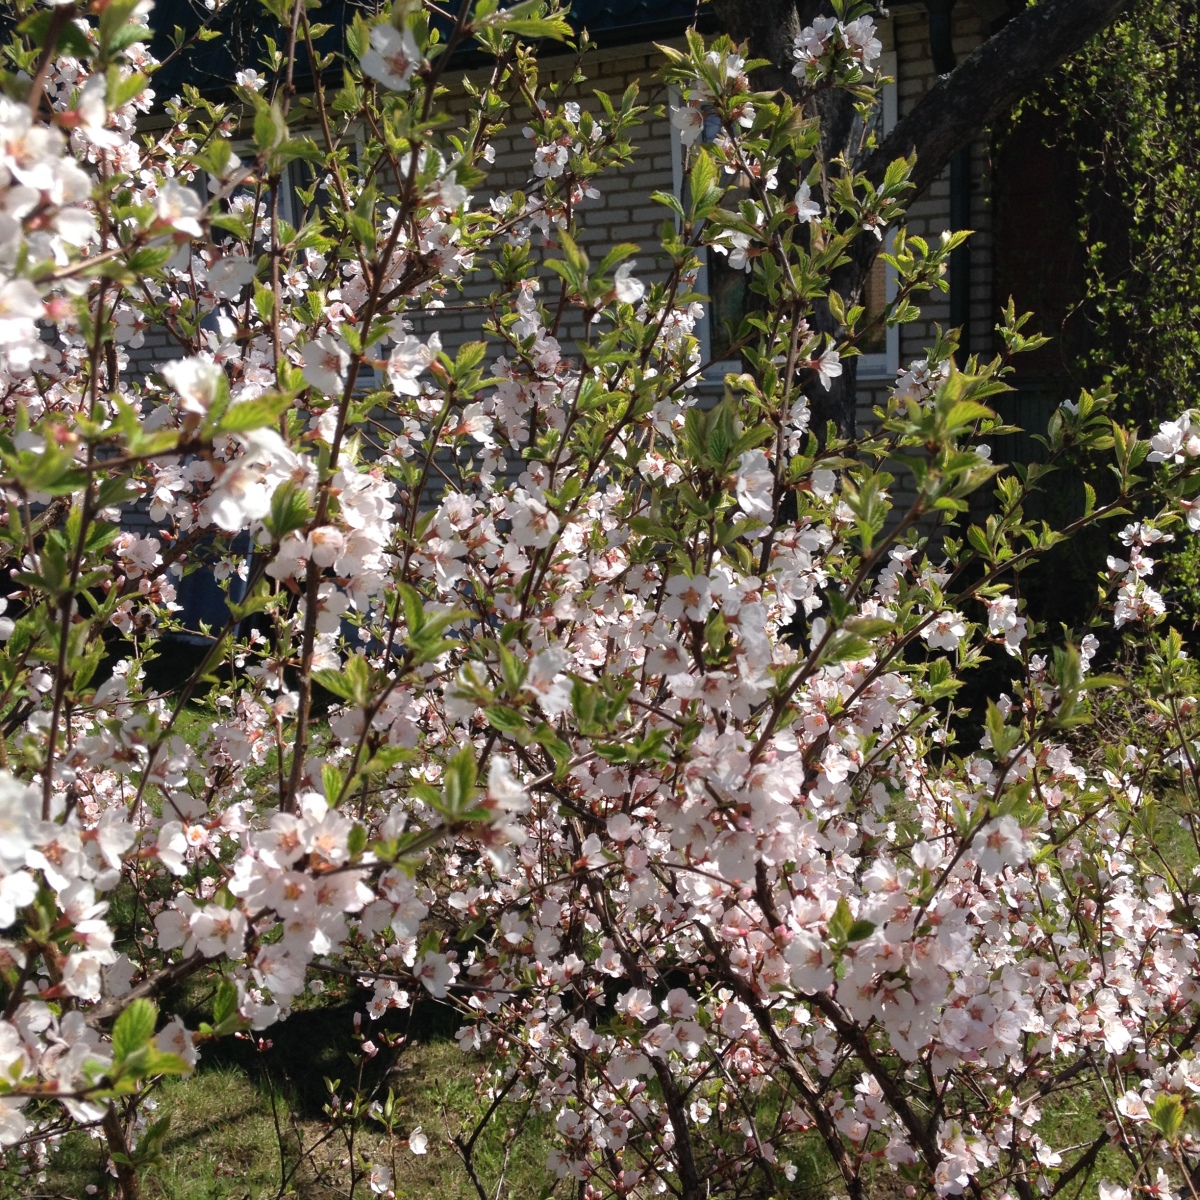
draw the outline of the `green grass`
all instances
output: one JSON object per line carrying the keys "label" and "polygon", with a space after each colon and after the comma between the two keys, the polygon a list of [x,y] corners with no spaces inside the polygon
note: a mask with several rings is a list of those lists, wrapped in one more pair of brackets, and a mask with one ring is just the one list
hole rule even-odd
{"label": "green grass", "polygon": [[[350,1195],[349,1149],[344,1134],[310,1111],[311,1101],[283,1081],[235,1064],[203,1065],[192,1079],[166,1081],[154,1094],[158,1106],[150,1119],[171,1118],[160,1163],[141,1173],[141,1200],[334,1200]],[[397,1098],[394,1136],[373,1120],[361,1122],[354,1145],[354,1158],[384,1162],[393,1168],[397,1200],[478,1200],[478,1194],[449,1139],[469,1133],[487,1102],[476,1095],[474,1072],[480,1060],[466,1058],[452,1040],[407,1045],[388,1081]],[[552,1119],[538,1114],[513,1126],[511,1109],[507,1121],[493,1122],[475,1142],[475,1170],[488,1195],[503,1200],[534,1200],[551,1195],[556,1180],[544,1170]],[[69,1134],[53,1156],[44,1182],[0,1186],[2,1200],[84,1200],[87,1196],[112,1197],[116,1182],[105,1173],[106,1148],[83,1132]],[[428,1152],[418,1157],[407,1148],[404,1138],[419,1124],[428,1136]],[[361,1200],[373,1194],[361,1176],[352,1194]],[[302,1070],[304,1062],[293,1061],[288,1076]]]}
{"label": "green grass", "polygon": [[[437,1035],[405,1043],[377,1095],[391,1088],[395,1097],[393,1135],[371,1118],[360,1122],[351,1151],[344,1129],[334,1128],[320,1110],[327,1074],[341,1072],[340,1097],[349,1098],[350,1062],[346,1059],[348,1006],[338,1005],[322,1012],[297,1013],[295,1035],[278,1038],[273,1049],[261,1057],[245,1039],[215,1046],[193,1079],[166,1081],[154,1094],[158,1107],[150,1119],[171,1118],[160,1163],[141,1174],[142,1200],[366,1200],[372,1195],[361,1169],[372,1160],[392,1167],[396,1200],[478,1200],[478,1193],[451,1141],[469,1138],[488,1101],[476,1089],[475,1073],[485,1060],[463,1054],[453,1040]],[[545,1168],[547,1154],[554,1145],[553,1116],[510,1104],[479,1135],[472,1154],[476,1175],[489,1200],[564,1200],[574,1194],[570,1180],[559,1182]],[[77,1131],[63,1140],[42,1183],[0,1184],[0,1200],[85,1200],[89,1196],[112,1199],[116,1182],[106,1175],[104,1145]],[[1055,1148],[1086,1145],[1102,1130],[1096,1108],[1084,1090],[1046,1099],[1038,1132]],[[832,1165],[814,1137],[788,1155],[801,1169],[785,1193],[789,1200],[823,1200],[842,1191]],[[1103,1150],[1092,1173],[1069,1187],[1064,1200],[1095,1200],[1099,1180],[1124,1181],[1129,1175],[1128,1163],[1111,1145]],[[867,1170],[870,1200],[901,1200],[906,1180],[878,1163]],[[418,1124],[428,1136],[428,1153],[415,1156],[405,1141]],[[360,1164],[352,1192],[350,1160]],[[314,1037],[323,1017],[325,1037]],[[281,1035],[290,1022],[271,1031]]]}
{"label": "green grass", "polygon": [[[141,1179],[144,1200],[237,1200],[275,1195],[279,1177],[275,1132],[268,1099],[241,1071],[228,1068],[200,1072],[192,1079],[166,1082],[156,1093],[158,1107],[150,1118],[171,1117],[160,1164],[143,1172]],[[13,1192],[11,1196],[81,1198],[89,1194],[112,1195],[114,1182],[105,1172],[106,1148],[84,1132],[70,1134],[52,1160],[47,1180],[37,1191]],[[89,1185],[98,1190],[88,1194]],[[296,1191],[293,1195],[314,1195]]]}

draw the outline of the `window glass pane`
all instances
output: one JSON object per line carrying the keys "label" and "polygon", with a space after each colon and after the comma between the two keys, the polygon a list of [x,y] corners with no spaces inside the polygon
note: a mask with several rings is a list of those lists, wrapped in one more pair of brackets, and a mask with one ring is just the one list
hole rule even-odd
{"label": "window glass pane", "polygon": [[739,325],[747,310],[749,275],[745,270],[730,268],[726,256],[710,251],[708,265],[708,286],[711,299],[710,310],[710,355],[713,361],[719,362],[731,357],[730,345]]}
{"label": "window glass pane", "polygon": [[[860,323],[860,327],[865,329],[874,321],[881,317],[886,307],[886,264],[881,257],[876,257],[864,286],[861,303],[865,309],[865,313]],[[887,329],[881,320],[858,344],[862,354],[884,354],[887,350]]]}

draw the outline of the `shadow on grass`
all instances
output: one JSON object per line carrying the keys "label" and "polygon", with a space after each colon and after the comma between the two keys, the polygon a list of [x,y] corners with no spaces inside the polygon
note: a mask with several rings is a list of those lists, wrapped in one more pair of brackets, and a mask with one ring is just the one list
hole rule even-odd
{"label": "shadow on grass", "polygon": [[[199,1072],[237,1069],[264,1088],[279,1088],[298,1119],[321,1120],[330,1095],[327,1080],[349,1085],[358,1083],[360,1043],[355,1036],[354,1014],[361,1014],[361,1032],[381,1047],[381,1052],[362,1064],[362,1088],[368,1090],[395,1069],[407,1045],[423,1045],[451,1039],[462,1023],[458,1014],[448,1006],[418,998],[410,1010],[390,1010],[378,1021],[371,1021],[365,1010],[370,994],[362,990],[350,998],[339,998],[323,1005],[302,1009],[263,1033],[240,1037],[227,1037],[206,1048],[200,1059]],[[191,1012],[168,997],[163,1011],[178,1011],[191,1028],[208,1014]],[[383,1034],[388,1040],[405,1039],[396,1049],[385,1049]]]}

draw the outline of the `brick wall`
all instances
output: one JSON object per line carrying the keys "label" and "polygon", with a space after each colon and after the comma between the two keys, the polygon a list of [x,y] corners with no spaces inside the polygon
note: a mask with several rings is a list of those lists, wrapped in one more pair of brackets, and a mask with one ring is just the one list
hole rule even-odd
{"label": "brick wall", "polygon": [[[586,200],[579,212],[582,228],[581,243],[595,258],[616,242],[643,242],[648,249],[638,256],[637,274],[649,281],[665,272],[665,263],[656,261],[652,248],[668,210],[650,200],[650,193],[679,187],[676,136],[664,114],[668,92],[655,76],[662,56],[649,44],[594,52],[585,65],[587,81],[574,85],[565,96],[596,112],[595,91],[605,91],[617,100],[631,82],[641,85],[641,103],[651,107],[632,135],[636,151],[632,165],[599,178],[600,199]],[[992,230],[988,144],[982,137],[971,146],[971,287],[971,346],[979,353],[989,353],[997,308],[992,295]],[[894,51],[898,116],[904,117],[935,82],[924,8],[904,8],[879,26],[885,51]],[[411,314],[419,336],[438,330],[448,351],[478,335],[486,314],[479,306],[495,285],[489,269],[466,277],[461,293],[448,292],[443,310]],[[521,134],[521,113],[494,142],[495,160],[486,187],[475,196],[476,208],[498,191],[528,190],[532,181],[532,143]],[[948,295],[933,293],[919,299],[922,319],[900,328],[899,365],[904,366],[932,341],[935,324],[949,324]],[[933,241],[949,226],[949,169],[909,209],[908,230]],[[960,61],[986,36],[981,17],[960,5],[954,14],[953,47]],[[163,330],[149,330],[143,348],[130,354],[133,369],[146,370],[180,353]],[[871,409],[885,397],[887,377],[860,380],[859,425],[864,428],[873,421]],[[573,57],[545,57],[540,64],[542,79],[562,78],[574,69]],[[465,115],[470,98],[450,79],[449,111]],[[577,322],[562,330],[566,342],[583,332]]]}
{"label": "brick wall", "polygon": [[[652,248],[668,210],[649,198],[655,190],[673,191],[676,174],[672,157],[672,132],[667,119],[650,112],[633,131],[634,162],[622,170],[601,175],[595,182],[601,198],[586,199],[577,211],[581,226],[580,245],[597,261],[612,244],[623,242],[643,243],[649,249],[637,257],[636,275],[648,282],[665,275],[665,264],[656,261]],[[616,104],[631,82],[642,86],[640,103],[653,109],[665,106],[666,88],[654,78],[662,56],[650,45],[598,52],[588,57],[585,68],[588,78],[565,92],[564,99],[577,101],[585,109],[599,113],[596,91],[608,93]],[[473,207],[481,207],[493,194],[521,189],[528,194],[534,181],[532,167],[534,143],[520,132],[528,114],[518,112],[509,127],[492,142],[496,155],[485,187],[476,194]],[[495,287],[490,269],[466,278],[461,296],[446,295],[446,311],[423,318],[414,313],[414,323],[420,335],[439,330],[444,346],[451,347],[476,335],[484,314],[460,308],[481,302]],[[575,59],[565,55],[541,60],[540,75],[547,82],[571,74]],[[464,112],[468,98],[451,83],[450,112]],[[564,342],[583,334],[581,323],[568,320],[563,331]],[[543,296],[551,295],[558,278],[546,273]]]}
{"label": "brick wall", "polygon": [[[970,344],[973,352],[987,356],[993,349],[993,331],[999,308],[993,293],[993,262],[990,142],[981,136],[970,145],[970,228],[975,231],[970,240]],[[895,10],[895,15],[881,25],[881,41],[896,53],[897,117],[904,118],[936,82],[929,39],[928,19],[923,6]],[[945,329],[950,325],[949,294],[935,291],[916,297],[921,319],[900,327],[899,367],[921,356],[934,339],[936,324]],[[933,243],[950,225],[950,174],[948,166],[922,196],[908,205],[907,230]],[[957,61],[963,61],[988,34],[980,14],[961,4],[953,9],[952,44]],[[874,420],[872,409],[886,398],[886,380],[877,380],[860,387],[859,428],[868,427]],[[905,510],[914,497],[909,474],[903,467],[896,469],[897,481],[891,490],[896,512]]]}
{"label": "brick wall", "polygon": [[[971,195],[970,226],[975,232],[971,240],[970,336],[973,349],[986,354],[990,349],[995,316],[992,294],[992,223],[989,143],[982,137],[971,143]],[[923,9],[901,9],[891,22],[897,50],[899,115],[903,118],[935,82],[928,33],[928,22]],[[949,171],[948,167],[921,198],[909,207],[909,231],[934,240],[949,226]],[[901,337],[901,365],[920,353],[931,339],[935,322],[945,327],[949,319],[948,296],[933,293],[920,302],[922,320],[903,327]],[[954,9],[953,48],[959,62],[969,55],[987,36],[979,15],[962,5]]]}
{"label": "brick wall", "polygon": [[[648,246],[638,259],[637,274],[652,281],[666,266],[654,258],[653,247],[667,210],[649,199],[655,190],[671,191],[678,186],[677,154],[669,121],[652,110],[666,108],[666,89],[654,76],[662,58],[651,44],[595,52],[586,63],[587,80],[567,94],[595,112],[597,89],[618,98],[630,83],[638,83],[651,110],[634,132],[635,160],[628,168],[599,178],[600,199],[585,201],[580,212],[583,246],[597,258],[607,246],[624,240]],[[992,296],[991,218],[988,145],[981,138],[972,145],[972,223],[971,345],[984,354],[989,350],[996,309]],[[885,50],[895,50],[899,116],[909,111],[934,82],[924,9],[904,9],[880,25]],[[447,293],[444,311],[414,317],[422,335],[437,329],[448,349],[476,335],[483,316],[475,306],[493,289],[493,279],[486,269],[466,278],[461,294]],[[494,142],[496,156],[487,185],[475,198],[477,208],[497,191],[528,190],[532,176],[532,143],[521,134],[521,114]],[[909,231],[933,240],[949,225],[949,176],[948,169],[909,210]],[[948,297],[933,293],[921,301],[922,319],[900,329],[900,366],[919,355],[932,338],[934,323],[948,324]],[[147,330],[144,347],[131,353],[131,367],[141,372],[181,353],[163,330]],[[959,58],[965,57],[985,35],[979,17],[962,6],[955,9],[954,48]],[[544,79],[560,78],[574,69],[572,56],[543,58],[540,68]],[[881,394],[882,381],[864,380],[861,414],[865,420]],[[465,114],[469,97],[451,81],[450,111]],[[565,330],[568,337],[580,333],[578,327]]]}

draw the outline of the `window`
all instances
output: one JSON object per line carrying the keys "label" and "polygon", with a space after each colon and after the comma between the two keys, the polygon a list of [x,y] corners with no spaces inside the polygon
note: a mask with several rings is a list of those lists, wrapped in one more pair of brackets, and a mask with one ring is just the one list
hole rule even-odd
{"label": "window", "polygon": [[[717,379],[738,366],[736,359],[730,352],[729,329],[735,328],[755,298],[749,287],[749,273],[730,267],[725,257],[710,250],[707,261],[701,267],[695,290],[710,297],[707,314],[697,328],[704,362],[712,362],[711,375]],[[868,380],[894,376],[899,367],[899,329],[881,324],[861,346],[862,353],[858,361],[858,378]],[[877,257],[865,284],[861,302],[866,310],[866,322],[881,314],[896,295],[895,270]],[[880,56],[880,72],[894,81],[882,88],[881,103],[875,111],[872,130],[857,131],[864,138],[869,131],[881,138],[895,123],[897,114],[896,55],[890,51]],[[676,194],[682,195],[684,184],[684,146],[672,129],[673,168]],[[703,140],[711,140],[719,131],[718,123],[711,118],[712,129],[706,125]],[[678,107],[681,99],[673,88],[670,103]],[[890,234],[884,242],[889,248],[892,240]]]}
{"label": "window", "polygon": [[[880,324],[860,346],[862,353],[858,361],[858,378],[875,379],[894,376],[899,368],[899,330],[897,326],[888,327]],[[897,287],[895,270],[877,256],[864,286],[861,302],[866,310],[865,321],[878,317],[895,297]],[[896,86],[897,60],[894,52],[887,52],[880,56],[879,70],[894,81],[882,88],[881,103],[875,111],[872,132],[880,139],[894,126],[897,118],[897,90]],[[886,248],[891,249],[893,236],[889,233],[885,239]]]}

